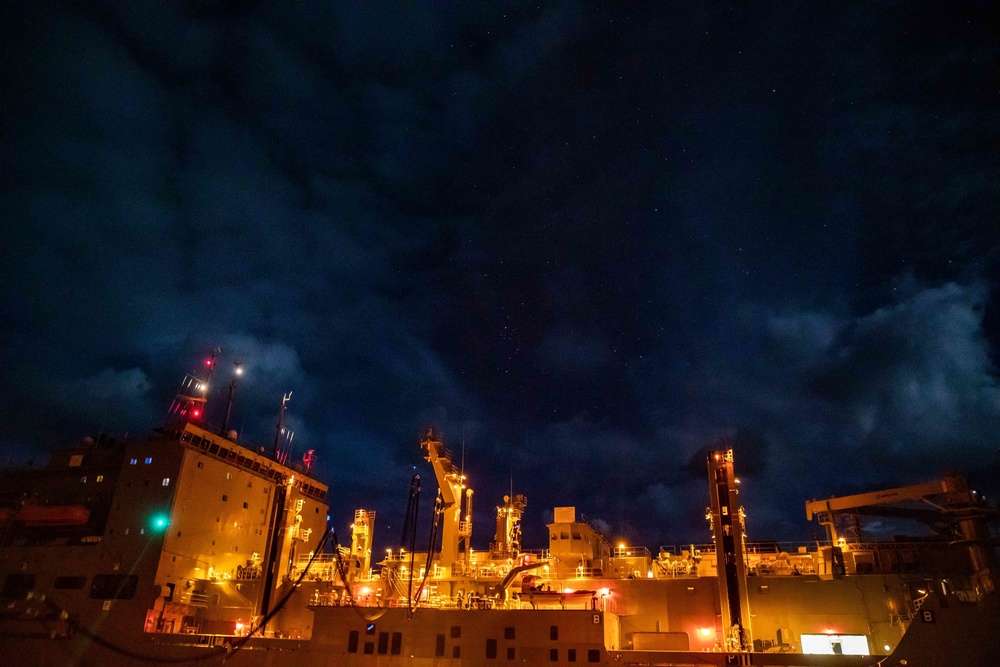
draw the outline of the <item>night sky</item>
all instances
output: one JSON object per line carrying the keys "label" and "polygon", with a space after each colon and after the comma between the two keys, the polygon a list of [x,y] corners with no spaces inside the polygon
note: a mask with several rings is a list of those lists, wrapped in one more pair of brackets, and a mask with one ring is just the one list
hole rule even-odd
{"label": "night sky", "polygon": [[734,449],[751,540],[811,537],[804,500],[925,481],[961,469],[992,494],[1000,477],[1000,67],[996,3],[669,3],[164,3],[10,2],[0,4],[0,457],[42,463],[46,449],[91,434],[135,437],[162,423],[180,379],[221,346],[210,408],[219,423],[234,358],[245,362],[232,424],[251,442],[270,443],[282,394],[293,390],[287,419],[296,432],[294,458],[316,449],[319,476],[331,484],[332,518],[343,529],[360,507],[378,510],[377,541],[397,544],[411,475],[421,473],[429,510],[434,475],[418,448],[421,434],[433,424],[460,458],[476,492],[476,548],[491,540],[493,508],[511,488],[527,495],[526,546],[540,548],[553,506],[574,505],[614,540],[649,546],[708,541],[705,451],[729,443]]}

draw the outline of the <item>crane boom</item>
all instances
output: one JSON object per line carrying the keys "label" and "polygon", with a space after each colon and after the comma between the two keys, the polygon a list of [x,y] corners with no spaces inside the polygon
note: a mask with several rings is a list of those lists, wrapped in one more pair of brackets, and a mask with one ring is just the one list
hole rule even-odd
{"label": "crane boom", "polygon": [[998,515],[995,509],[987,507],[974,491],[970,489],[966,478],[960,475],[949,475],[937,481],[860,494],[806,502],[806,513],[809,520],[818,515],[820,524],[826,527],[831,542],[837,542],[836,516],[838,512],[847,512],[906,517],[926,521],[928,517],[926,509],[914,510],[903,506],[881,507],[894,503],[918,501],[932,506],[951,532],[953,543],[965,545],[973,572],[972,579],[974,588],[982,592],[992,592],[996,586],[996,572],[1000,569],[986,522],[988,518]]}
{"label": "crane boom", "polygon": [[[459,573],[468,562],[471,545],[472,522],[471,518],[473,490],[467,487],[465,477],[456,467],[451,459],[451,455],[439,439],[434,437],[433,432],[430,428],[420,444],[425,453],[425,458],[431,463],[435,473],[444,508],[442,528],[441,561],[444,566],[450,568],[453,575]],[[465,505],[463,514],[463,499]]]}
{"label": "crane boom", "polygon": [[811,521],[815,514],[841,511],[862,507],[885,504],[909,500],[923,500],[930,496],[953,492],[960,490],[950,477],[944,479],[926,483],[872,492],[812,501],[806,503],[806,509],[807,519]]}

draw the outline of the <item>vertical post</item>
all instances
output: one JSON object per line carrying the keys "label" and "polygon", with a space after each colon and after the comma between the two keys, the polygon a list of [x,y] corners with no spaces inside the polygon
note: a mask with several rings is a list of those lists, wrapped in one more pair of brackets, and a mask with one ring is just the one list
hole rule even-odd
{"label": "vertical post", "polygon": [[241,362],[239,359],[234,362],[234,373],[229,388],[229,392],[226,411],[222,426],[222,435],[226,437],[230,421],[236,391],[237,379],[242,373]]}
{"label": "vertical post", "polygon": [[[261,607],[261,616],[265,620],[270,611],[270,599],[275,586],[277,562],[284,536],[286,522],[284,517],[286,494],[287,490],[283,476],[275,485],[273,501],[269,523],[268,542],[265,551],[265,562],[261,565],[264,576]],[[262,622],[260,633],[263,637],[266,630],[266,623]]]}
{"label": "vertical post", "polygon": [[205,402],[202,408],[202,419],[207,425],[207,405],[208,393],[210,389],[210,384],[212,375],[215,369],[217,359],[221,353],[221,348],[218,347],[213,349],[210,358],[206,362],[208,370],[204,384]]}
{"label": "vertical post", "polygon": [[732,450],[710,452],[708,456],[708,471],[710,483],[711,510],[710,514],[716,549],[719,586],[721,602],[723,630],[728,650],[747,651],[752,646],[746,577],[744,528],[742,512],[738,502]]}
{"label": "vertical post", "polygon": [[274,444],[273,451],[273,457],[277,462],[280,452],[280,440],[282,435],[284,414],[287,408],[287,404],[290,400],[292,392],[288,392],[288,394],[284,395],[280,406]]}

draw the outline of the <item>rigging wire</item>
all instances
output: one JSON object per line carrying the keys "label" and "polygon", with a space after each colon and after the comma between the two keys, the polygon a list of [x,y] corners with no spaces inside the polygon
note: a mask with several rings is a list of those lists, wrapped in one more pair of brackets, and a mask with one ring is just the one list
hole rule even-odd
{"label": "rigging wire", "polygon": [[198,656],[170,658],[145,654],[137,652],[103,638],[99,634],[71,619],[68,611],[55,604],[50,598],[45,602],[56,610],[74,631],[78,632],[97,644],[113,652],[133,660],[150,663],[173,664],[202,662],[222,657],[222,664],[236,653],[282,609],[297,589],[308,573],[310,568],[333,532],[326,531],[323,538],[310,558],[305,567],[288,592],[260,622],[244,636],[231,644]]}
{"label": "rigging wire", "polygon": [[[411,597],[408,606],[408,621],[412,619],[419,605],[419,601],[428,579],[433,565],[434,548],[442,515],[443,517],[444,505],[443,497],[439,489],[435,502],[433,517],[431,527],[424,575],[416,594],[416,599]],[[412,568],[411,570],[411,582],[412,580]]]}
{"label": "rigging wire", "polygon": [[373,615],[368,615],[361,611],[362,606],[357,604],[357,600],[351,588],[347,577],[346,566],[344,565],[335,529],[331,533],[333,541],[335,558],[338,572],[344,585],[345,591],[351,604],[349,605],[365,622],[370,622],[378,619],[387,612],[387,607],[375,607],[379,612]]}
{"label": "rigging wire", "polygon": [[415,557],[415,551],[420,491],[420,475],[414,475],[412,479],[401,541],[401,545],[406,545],[409,537],[410,559],[409,574],[407,594],[407,601],[408,611],[411,611],[414,561]]}

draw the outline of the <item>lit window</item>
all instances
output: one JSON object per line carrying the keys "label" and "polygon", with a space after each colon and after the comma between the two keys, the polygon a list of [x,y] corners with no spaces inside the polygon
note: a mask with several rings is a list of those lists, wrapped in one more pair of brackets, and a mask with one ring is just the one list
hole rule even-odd
{"label": "lit window", "polygon": [[168,477],[169,478],[164,478],[162,481],[162,486],[167,487],[169,486],[170,482],[170,478]]}
{"label": "lit window", "polygon": [[151,458],[153,457],[146,457],[145,460],[145,464],[151,464],[153,459]]}
{"label": "lit window", "polygon": [[842,635],[827,633],[823,634],[801,634],[801,641],[802,652],[808,654],[869,655],[868,639],[865,635],[846,634]]}
{"label": "lit window", "polygon": [[226,478],[227,480],[231,479],[232,475],[231,472],[227,472],[226,474]]}
{"label": "lit window", "polygon": [[98,475],[96,478],[96,482],[99,483],[103,482],[104,476],[102,475]]}
{"label": "lit window", "polygon": [[137,459],[135,458],[131,458],[130,461],[130,465],[136,465],[137,463]]}
{"label": "lit window", "polygon": [[81,483],[85,483],[87,482],[87,478],[88,477],[84,476],[82,477],[81,478]]}

